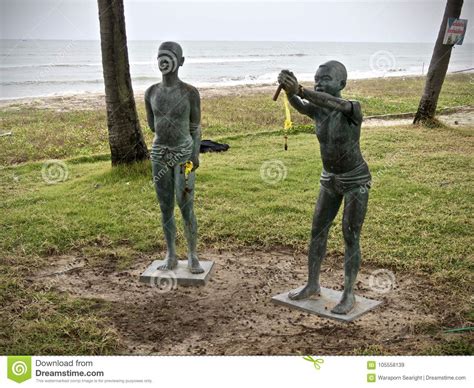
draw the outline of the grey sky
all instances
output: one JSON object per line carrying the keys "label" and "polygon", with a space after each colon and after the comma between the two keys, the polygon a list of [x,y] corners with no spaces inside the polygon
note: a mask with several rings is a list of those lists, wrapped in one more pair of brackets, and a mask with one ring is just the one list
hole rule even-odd
{"label": "grey sky", "polygon": [[[290,41],[433,42],[436,38],[446,2],[441,0],[401,1],[375,0],[371,1],[309,1],[305,2],[275,1],[225,1],[213,2],[191,1],[177,1],[125,0],[125,9],[128,40],[257,40]],[[99,39],[98,17],[96,0],[1,0],[0,26],[2,39]],[[474,42],[473,0],[465,0],[461,17],[469,19],[466,43]]]}

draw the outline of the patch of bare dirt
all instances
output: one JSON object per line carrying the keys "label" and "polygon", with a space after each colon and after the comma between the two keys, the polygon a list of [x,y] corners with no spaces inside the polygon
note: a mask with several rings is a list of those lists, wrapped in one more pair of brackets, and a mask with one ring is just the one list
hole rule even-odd
{"label": "patch of bare dirt", "polygon": [[[369,277],[375,269],[363,265],[358,278],[357,295],[384,301],[384,304],[351,323],[339,322],[275,305],[270,300],[272,296],[304,284],[306,279],[306,256],[283,249],[276,251],[263,251],[246,249],[238,252],[210,251],[201,254],[201,258],[215,261],[214,275],[205,287],[181,287],[166,293],[138,281],[140,275],[154,258],[141,255],[128,270],[118,270],[113,260],[104,266],[92,266],[84,258],[62,257],[52,266],[36,277],[35,281],[79,298],[97,298],[108,301],[110,306],[104,312],[120,334],[128,354],[191,355],[271,355],[306,354],[349,354],[375,348],[385,353],[398,354],[416,354],[437,344],[441,339],[428,328],[445,326],[455,319],[458,306],[452,296],[425,276],[395,272],[395,287],[386,293],[377,292],[369,286]],[[323,265],[322,286],[342,290],[343,278],[343,257],[328,257]]]}
{"label": "patch of bare dirt", "polygon": [[[436,115],[436,118],[443,123],[449,126],[472,127],[474,126],[474,107],[463,107],[456,111]],[[413,117],[399,117],[395,118],[383,117],[379,118],[375,117],[364,119],[363,127],[383,127],[407,125],[411,125],[413,122]]]}

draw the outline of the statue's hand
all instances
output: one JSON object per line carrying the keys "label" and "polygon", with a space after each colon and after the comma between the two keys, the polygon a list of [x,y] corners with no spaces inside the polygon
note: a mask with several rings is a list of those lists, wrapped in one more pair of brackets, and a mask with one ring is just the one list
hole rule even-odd
{"label": "statue's hand", "polygon": [[192,156],[190,160],[192,161],[193,165],[192,171],[195,171],[199,166],[199,159],[198,155],[197,157]]}
{"label": "statue's hand", "polygon": [[299,84],[297,79],[293,73],[288,70],[282,70],[279,75],[278,77],[278,81],[283,87],[287,95],[291,96],[297,94],[299,90]]}

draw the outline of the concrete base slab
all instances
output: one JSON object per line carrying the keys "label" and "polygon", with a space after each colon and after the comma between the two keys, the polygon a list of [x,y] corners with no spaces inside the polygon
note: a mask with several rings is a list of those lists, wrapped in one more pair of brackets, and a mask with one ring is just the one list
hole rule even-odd
{"label": "concrete base slab", "polygon": [[[288,298],[289,291],[272,297],[272,302],[281,305],[300,310],[323,317],[334,319],[341,321],[348,322],[352,321],[371,310],[382,304],[382,302],[362,297],[356,295],[356,302],[354,307],[348,314],[344,315],[335,314],[331,313],[331,309],[340,301],[343,292],[321,287],[320,297],[316,295],[304,300],[292,300]],[[304,287],[301,287],[293,291],[301,290]]]}
{"label": "concrete base slab", "polygon": [[200,274],[192,274],[189,270],[187,264],[187,260],[178,260],[178,266],[173,270],[159,270],[158,267],[164,263],[164,260],[154,260],[151,264],[140,276],[140,282],[147,283],[155,286],[166,287],[172,289],[178,285],[183,286],[204,286],[210,278],[214,265],[214,261],[199,261],[204,270],[204,272]]}

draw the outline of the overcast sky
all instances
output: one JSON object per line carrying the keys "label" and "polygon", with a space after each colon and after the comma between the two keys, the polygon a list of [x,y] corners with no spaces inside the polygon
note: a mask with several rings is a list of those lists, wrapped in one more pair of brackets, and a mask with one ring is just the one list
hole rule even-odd
{"label": "overcast sky", "polygon": [[[446,1],[436,0],[408,1],[392,0],[352,1],[308,1],[304,2],[286,1],[218,1],[212,2],[185,1],[124,0],[128,40],[241,40],[371,42],[435,42],[445,6]],[[0,28],[2,39],[72,39],[99,40],[99,30],[96,0],[1,0]],[[474,42],[473,0],[465,0],[461,17],[469,19],[466,43]]]}

